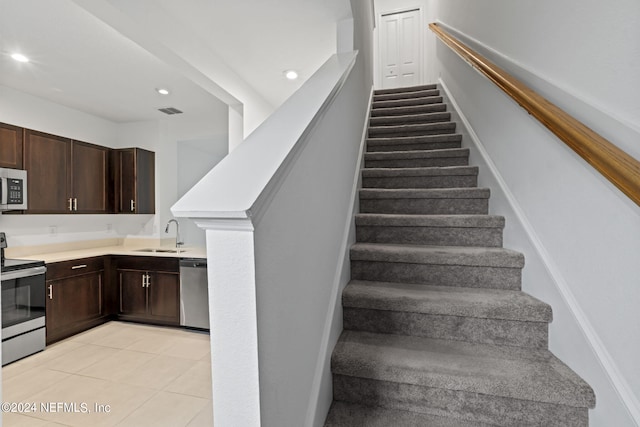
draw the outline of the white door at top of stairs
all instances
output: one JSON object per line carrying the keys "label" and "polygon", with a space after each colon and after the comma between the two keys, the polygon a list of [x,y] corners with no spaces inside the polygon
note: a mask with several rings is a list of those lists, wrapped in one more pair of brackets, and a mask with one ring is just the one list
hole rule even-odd
{"label": "white door at top of stairs", "polygon": [[379,47],[382,82],[382,89],[419,85],[421,81],[420,38],[420,10],[411,10],[402,12],[387,14],[382,14],[380,21]]}

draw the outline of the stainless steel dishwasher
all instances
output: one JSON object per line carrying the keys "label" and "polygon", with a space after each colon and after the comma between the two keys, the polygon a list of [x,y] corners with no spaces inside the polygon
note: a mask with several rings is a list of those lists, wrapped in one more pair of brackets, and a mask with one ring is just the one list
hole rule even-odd
{"label": "stainless steel dishwasher", "polygon": [[182,326],[201,329],[209,329],[209,307],[208,290],[207,267],[207,259],[184,258],[180,260],[180,322]]}

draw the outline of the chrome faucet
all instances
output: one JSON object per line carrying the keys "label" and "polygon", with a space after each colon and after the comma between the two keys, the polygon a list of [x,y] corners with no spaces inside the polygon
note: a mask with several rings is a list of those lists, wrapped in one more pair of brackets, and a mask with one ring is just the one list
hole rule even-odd
{"label": "chrome faucet", "polygon": [[172,219],[168,221],[168,222],[165,229],[165,233],[169,233],[169,227],[172,222],[176,224],[176,248],[180,249],[179,248],[185,243],[180,240],[179,224],[177,220],[176,219]]}

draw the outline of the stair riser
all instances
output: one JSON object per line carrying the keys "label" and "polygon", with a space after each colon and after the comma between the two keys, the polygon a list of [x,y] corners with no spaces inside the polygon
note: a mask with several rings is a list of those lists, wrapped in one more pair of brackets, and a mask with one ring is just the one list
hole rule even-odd
{"label": "stair riser", "polygon": [[502,247],[503,228],[471,228],[411,226],[356,226],[356,238],[357,242],[404,244],[447,246],[498,247]]}
{"label": "stair riser", "polygon": [[395,94],[400,94],[410,92],[414,92],[424,90],[433,90],[437,89],[437,84],[428,84],[426,85],[420,85],[408,87],[395,88],[385,89],[378,89],[374,91],[374,95]]}
{"label": "stair riser", "polygon": [[446,122],[450,121],[451,114],[446,112],[439,112],[435,113],[395,117],[394,116],[388,117],[372,117],[370,120],[370,126],[394,126],[410,124],[422,124],[429,123]]}
{"label": "stair riser", "polygon": [[391,189],[414,188],[465,188],[477,186],[477,175],[459,175],[457,176],[427,176],[405,177],[369,177],[363,178],[362,182],[363,188],[378,188]]}
{"label": "stair riser", "polygon": [[400,142],[381,145],[382,144],[367,144],[367,152],[382,152],[405,151],[431,150],[448,149],[457,149],[461,148],[461,142],[450,142],[418,143],[402,143]]}
{"label": "stair riser", "polygon": [[535,348],[546,348],[548,344],[548,324],[544,322],[530,322],[467,317],[434,315],[418,313],[367,309],[344,307],[344,329],[388,334],[418,336],[428,338],[445,339],[478,343]]}
{"label": "stair riser", "polygon": [[373,100],[374,102],[383,101],[405,99],[421,98],[426,97],[439,96],[439,90],[435,89],[429,90],[424,90],[409,92],[394,93],[386,94],[374,95]]}
{"label": "stair riser", "polygon": [[400,116],[418,114],[422,114],[438,112],[445,112],[447,108],[446,104],[429,104],[427,105],[422,105],[405,107],[387,108],[376,108],[371,110],[371,117],[396,116]]}
{"label": "stair riser", "polygon": [[394,100],[388,101],[383,101],[373,102],[372,106],[372,110],[380,108],[390,108],[412,106],[417,106],[435,104],[440,104],[443,102],[443,98],[439,96],[430,97],[409,99]]}
{"label": "stair riser", "polygon": [[343,402],[333,402],[329,415],[323,427],[388,427],[392,426],[407,427],[427,426],[432,427],[495,427],[488,424],[473,422],[468,422],[458,419],[437,416],[377,407],[370,407]]}
{"label": "stair riser", "polygon": [[588,409],[493,396],[484,394],[434,388],[398,383],[394,383],[340,375],[333,375],[334,400],[428,414],[451,417],[504,426],[588,427]]}
{"label": "stair riser", "polygon": [[483,198],[473,199],[367,199],[360,198],[360,213],[367,213],[394,214],[422,214],[426,215],[437,214],[488,214],[488,199]]}
{"label": "stair riser", "polygon": [[432,285],[438,286],[471,287],[520,290],[521,286],[521,268],[491,267],[455,265],[415,264],[396,262],[364,261],[351,261],[352,280],[361,280]]}
{"label": "stair riser", "polygon": [[365,159],[365,168],[395,168],[430,167],[466,166],[468,166],[468,156],[460,156],[456,157],[443,157],[419,158],[397,159]]}
{"label": "stair riser", "polygon": [[438,123],[410,126],[392,126],[370,127],[367,135],[371,138],[379,137],[382,138],[410,137],[435,135],[450,134],[454,134],[456,129],[455,125],[448,122]]}

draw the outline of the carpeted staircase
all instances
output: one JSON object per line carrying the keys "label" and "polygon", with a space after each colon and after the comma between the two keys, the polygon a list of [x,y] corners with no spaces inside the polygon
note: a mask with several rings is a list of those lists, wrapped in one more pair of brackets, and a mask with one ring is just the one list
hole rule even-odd
{"label": "carpeted staircase", "polygon": [[461,138],[435,85],[376,91],[373,101],[360,194],[360,213],[356,217],[357,243],[350,249],[352,279],[343,292],[344,330],[332,355],[334,401],[325,426],[395,427],[400,426],[588,426],[588,409],[596,406],[593,389],[548,351],[548,323],[553,319],[550,306],[520,291],[524,255],[502,247],[503,217],[488,215],[489,189],[477,187],[478,168],[468,165],[469,150],[461,147]]}

